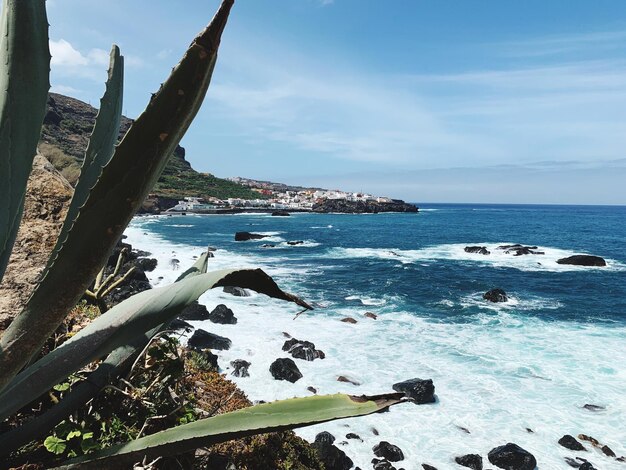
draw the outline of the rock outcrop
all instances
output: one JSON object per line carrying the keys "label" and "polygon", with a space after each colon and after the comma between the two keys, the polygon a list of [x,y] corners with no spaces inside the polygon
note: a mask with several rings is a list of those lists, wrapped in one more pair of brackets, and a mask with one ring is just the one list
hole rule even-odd
{"label": "rock outcrop", "polygon": [[350,201],[343,199],[326,199],[313,205],[313,212],[328,213],[370,213],[393,212],[403,212],[414,213],[418,212],[418,208],[414,205],[399,200],[395,200],[391,202],[361,201]]}
{"label": "rock outcrop", "polygon": [[490,290],[483,294],[483,299],[487,300],[494,303],[507,302],[508,300],[507,294],[504,290],[497,288]]}
{"label": "rock outcrop", "polygon": [[535,457],[527,451],[514,443],[507,443],[506,445],[500,446],[493,449],[488,453],[489,462],[497,467],[508,470],[534,470],[537,465]]}
{"label": "rock outcrop", "polygon": [[257,239],[262,239],[267,237],[267,235],[258,234],[254,233],[246,232],[236,232],[235,237],[235,241],[245,241]]}
{"label": "rock outcrop", "polygon": [[229,349],[232,343],[230,339],[211,333],[201,329],[197,329],[189,340],[188,344],[190,348],[201,350],[204,349],[227,350]]}
{"label": "rock outcrop", "polygon": [[392,387],[394,391],[405,393],[405,396],[413,401],[417,404],[424,404],[437,402],[434,394],[435,388],[432,379],[425,379],[415,378],[393,384]]}
{"label": "rock outcrop", "polygon": [[270,367],[270,371],[273,377],[277,380],[285,380],[294,383],[303,377],[301,373],[293,360],[289,358],[278,358],[272,363]]}
{"label": "rock outcrop", "polygon": [[31,294],[55,244],[68,208],[73,192],[71,185],[42,155],[36,155],[26,191],[23,216],[6,272],[0,288],[0,331],[5,330],[11,320],[22,308]]}
{"label": "rock outcrop", "polygon": [[559,264],[566,265],[589,266],[593,266],[602,267],[606,266],[606,261],[602,257],[591,255],[573,255],[573,256],[562,258],[556,261]]}

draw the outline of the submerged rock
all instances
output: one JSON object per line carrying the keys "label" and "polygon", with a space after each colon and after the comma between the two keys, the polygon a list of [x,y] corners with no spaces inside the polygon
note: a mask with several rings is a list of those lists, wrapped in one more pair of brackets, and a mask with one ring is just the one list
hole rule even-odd
{"label": "submerged rock", "polygon": [[350,317],[344,317],[346,318],[342,318],[340,321],[345,323],[356,324],[357,322],[358,321]]}
{"label": "submerged rock", "polygon": [[246,289],[239,287],[230,286],[226,286],[223,288],[223,292],[228,293],[234,296],[241,297],[249,297],[250,295]]}
{"label": "submerged rock", "polygon": [[301,245],[305,243],[303,242],[305,241],[299,240],[295,241],[287,241],[287,244],[293,246],[297,245]]}
{"label": "submerged rock", "polygon": [[400,448],[386,441],[381,441],[379,444],[375,445],[372,449],[374,453],[377,457],[381,457],[390,461],[393,462],[404,460],[404,454]]}
{"label": "submerged rock", "polygon": [[493,449],[488,453],[488,460],[494,465],[500,468],[508,470],[534,470],[537,465],[535,457],[530,453],[524,449],[513,443],[507,443],[506,445],[500,446]]}
{"label": "submerged rock", "polygon": [[314,343],[307,341],[303,341],[293,338],[286,341],[283,345],[282,350],[288,352],[295,358],[303,359],[308,361],[312,361],[317,358],[324,359],[326,355],[320,350],[316,350]]}
{"label": "submerged rock", "polygon": [[249,377],[248,367],[250,367],[251,363],[247,361],[240,359],[236,359],[238,360],[231,361],[230,364],[234,369],[231,375],[238,377]]}
{"label": "submerged rock", "polygon": [[483,299],[487,300],[494,303],[507,302],[508,298],[506,292],[500,288],[496,288],[488,291],[483,295]]}
{"label": "submerged rock", "polygon": [[234,315],[232,310],[223,304],[219,304],[208,314],[208,318],[211,322],[219,324],[237,324],[237,319]]}
{"label": "submerged rock", "polygon": [[459,465],[470,468],[474,470],[483,470],[483,461],[481,456],[477,454],[466,454],[466,455],[455,457],[455,462]]}
{"label": "submerged rock", "polygon": [[201,329],[197,329],[191,337],[188,342],[189,347],[196,349],[205,349],[228,350],[232,344],[230,339],[211,333]]}
{"label": "submerged rock", "polygon": [[557,260],[557,264],[569,265],[588,266],[596,266],[601,267],[606,266],[606,261],[602,258],[598,256],[588,255],[575,255]]}
{"label": "submerged rock", "polygon": [[606,409],[604,406],[597,405],[591,404],[586,404],[582,407],[585,409],[596,412],[598,411],[602,411]]}
{"label": "submerged rock", "polygon": [[246,232],[236,232],[235,237],[235,241],[246,241],[256,239],[262,239],[267,237],[267,235],[258,234],[254,233]]}
{"label": "submerged rock", "polygon": [[337,377],[337,381],[340,382],[349,383],[355,386],[359,386],[362,384],[356,380],[348,377],[341,375]]}
{"label": "submerged rock", "polygon": [[526,246],[519,244],[515,244],[511,245],[503,245],[496,248],[499,250],[504,250],[506,254],[513,254],[514,256],[529,255],[544,255],[545,252],[536,251],[538,247],[536,246]]}
{"label": "submerged rock", "polygon": [[289,358],[277,358],[270,366],[270,371],[273,377],[277,380],[285,380],[294,383],[303,377],[301,373],[293,360]]}
{"label": "submerged rock", "polygon": [[488,255],[491,253],[490,252],[486,247],[482,246],[466,246],[464,249],[465,252],[470,253],[475,253],[484,255]]}
{"label": "submerged rock", "polygon": [[426,379],[414,378],[405,381],[393,384],[392,388],[396,391],[405,393],[406,396],[417,404],[436,403],[436,399],[434,395],[435,389],[432,379]]}
{"label": "submerged rock", "polygon": [[364,315],[364,316],[375,320],[377,319],[377,315],[372,312],[366,312]]}
{"label": "submerged rock", "polygon": [[584,451],[587,449],[571,435],[565,435],[559,439],[558,444],[568,449],[576,451]]}

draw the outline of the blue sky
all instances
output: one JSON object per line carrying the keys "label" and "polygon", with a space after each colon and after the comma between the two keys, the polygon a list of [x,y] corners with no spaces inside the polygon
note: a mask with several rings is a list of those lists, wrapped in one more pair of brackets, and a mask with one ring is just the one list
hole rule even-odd
{"label": "blue sky", "polygon": [[[484,1],[411,0],[239,0],[234,7],[224,37],[212,85],[201,111],[182,143],[194,168],[221,176],[238,176],[377,193],[419,202],[473,202],[626,204],[626,2],[619,0]],[[158,0],[48,0],[52,54],[52,88],[96,105],[103,88],[110,44],[119,44],[126,59],[125,115],[136,118],[196,33],[211,19],[218,1],[169,2]]]}

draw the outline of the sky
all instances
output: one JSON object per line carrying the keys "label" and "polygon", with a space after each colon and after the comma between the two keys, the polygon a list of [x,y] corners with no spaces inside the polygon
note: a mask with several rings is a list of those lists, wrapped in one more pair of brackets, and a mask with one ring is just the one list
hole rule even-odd
{"label": "sky", "polygon": [[[182,142],[193,168],[222,177],[237,176],[371,193],[421,202],[601,204],[626,204],[626,2],[622,0],[525,0],[237,0],[222,39],[217,65],[204,105]],[[217,0],[175,2],[159,0],[47,0],[52,58],[51,89],[97,105],[104,88],[110,44],[118,44],[126,58],[124,115],[136,118],[194,37],[210,20],[218,6]]]}

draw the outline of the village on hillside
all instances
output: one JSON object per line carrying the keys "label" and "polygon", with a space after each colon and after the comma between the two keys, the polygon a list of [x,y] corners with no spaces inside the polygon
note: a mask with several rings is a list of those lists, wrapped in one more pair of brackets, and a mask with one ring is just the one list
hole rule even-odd
{"label": "village on hillside", "polygon": [[315,206],[327,201],[345,201],[353,203],[388,203],[399,202],[387,197],[374,196],[370,194],[313,188],[294,187],[278,183],[266,182],[241,178],[231,178],[230,180],[249,187],[260,195],[258,199],[247,199],[235,198],[221,199],[210,197],[205,199],[197,197],[185,197],[169,211],[182,212],[195,212],[212,211],[228,209],[275,210],[300,211],[312,211]]}

